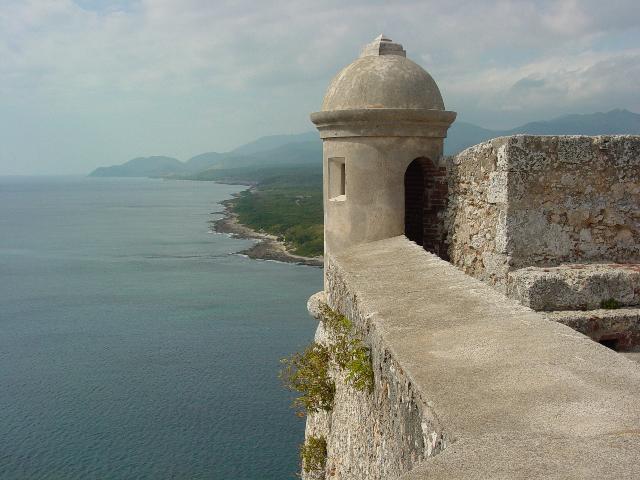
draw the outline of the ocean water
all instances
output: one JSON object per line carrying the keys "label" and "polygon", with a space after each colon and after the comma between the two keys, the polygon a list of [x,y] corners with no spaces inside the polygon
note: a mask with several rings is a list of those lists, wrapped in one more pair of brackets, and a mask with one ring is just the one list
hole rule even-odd
{"label": "ocean water", "polygon": [[0,178],[0,479],[294,479],[298,468],[297,446],[303,439],[304,422],[290,409],[291,394],[282,389],[277,376],[280,359],[310,342],[315,325],[304,309],[308,296],[322,288],[321,269],[253,260],[230,254],[251,243],[208,232],[219,202],[242,187],[206,183],[137,179],[43,178]]}

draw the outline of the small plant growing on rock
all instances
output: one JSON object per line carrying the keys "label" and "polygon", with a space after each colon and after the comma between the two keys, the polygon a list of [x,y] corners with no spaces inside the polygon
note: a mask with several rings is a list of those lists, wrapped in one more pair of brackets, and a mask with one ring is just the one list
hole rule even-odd
{"label": "small plant growing on rock", "polygon": [[329,368],[332,363],[346,372],[345,383],[360,391],[373,392],[374,376],[370,350],[360,339],[353,336],[353,324],[346,316],[338,314],[325,304],[321,308],[321,320],[327,331],[333,335],[332,343],[328,346],[313,342],[301,353],[295,353],[288,358],[281,360],[283,367],[279,375],[285,387],[302,394],[293,400],[293,406],[299,409],[300,414],[332,410],[335,393],[335,384],[329,374]]}
{"label": "small plant growing on rock", "polygon": [[335,391],[335,385],[328,373],[331,352],[326,346],[313,342],[302,353],[296,352],[292,356],[281,361],[284,366],[279,374],[285,386],[291,390],[302,394],[293,401],[293,406],[308,412],[316,412],[321,410],[328,411],[332,410]]}
{"label": "small plant growing on rock", "polygon": [[350,383],[356,390],[363,391],[367,390],[369,393],[373,393],[374,382],[373,367],[369,348],[365,346],[358,340],[351,348],[351,357],[346,366],[347,374],[346,381]]}
{"label": "small plant growing on rock", "polygon": [[306,439],[305,443],[300,446],[300,456],[303,469],[305,473],[309,473],[313,471],[321,471],[325,468],[327,457],[327,446],[325,437],[318,437],[310,436]]}
{"label": "small plant growing on rock", "polygon": [[320,307],[324,327],[334,335],[335,339],[330,348],[335,363],[342,369],[346,370],[346,383],[352,385],[356,390],[373,392],[374,382],[373,367],[369,348],[365,346],[361,340],[352,336],[353,324],[348,318],[336,312],[325,304]]}
{"label": "small plant growing on rock", "polygon": [[617,309],[621,307],[621,305],[618,301],[613,298],[608,298],[610,299],[602,300],[600,306],[604,309]]}
{"label": "small plant growing on rock", "polygon": [[345,316],[338,313],[333,310],[326,304],[322,304],[319,308],[321,315],[321,320],[326,329],[332,332],[336,335],[345,335],[350,333],[353,328],[352,322]]}

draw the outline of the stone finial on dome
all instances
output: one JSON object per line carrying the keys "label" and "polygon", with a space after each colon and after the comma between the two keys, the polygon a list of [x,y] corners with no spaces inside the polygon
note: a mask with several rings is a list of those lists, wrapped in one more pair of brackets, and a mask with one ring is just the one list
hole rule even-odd
{"label": "stone finial on dome", "polygon": [[395,43],[389,38],[381,34],[370,43],[365,46],[362,51],[360,57],[390,55],[396,55],[406,57],[406,52],[401,44]]}

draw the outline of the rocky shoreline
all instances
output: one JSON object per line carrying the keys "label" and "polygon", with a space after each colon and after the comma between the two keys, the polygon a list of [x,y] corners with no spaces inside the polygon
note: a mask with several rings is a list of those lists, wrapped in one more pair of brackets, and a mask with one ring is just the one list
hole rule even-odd
{"label": "rocky shoreline", "polygon": [[319,267],[323,267],[323,261],[322,257],[307,257],[296,255],[288,251],[284,243],[276,238],[274,235],[258,232],[240,223],[236,214],[233,210],[233,199],[220,202],[225,207],[222,212],[214,212],[218,214],[222,213],[223,217],[219,220],[211,221],[213,229],[216,233],[221,233],[228,234],[234,238],[259,240],[258,242],[250,248],[237,253],[253,259],[270,260]]}

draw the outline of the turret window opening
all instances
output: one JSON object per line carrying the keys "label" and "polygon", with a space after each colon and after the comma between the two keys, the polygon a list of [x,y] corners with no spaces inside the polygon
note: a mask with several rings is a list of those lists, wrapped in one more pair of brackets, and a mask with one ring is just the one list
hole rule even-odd
{"label": "turret window opening", "polygon": [[346,170],[345,159],[342,157],[335,157],[333,158],[329,158],[328,167],[329,187],[329,200],[342,201],[346,200]]}

